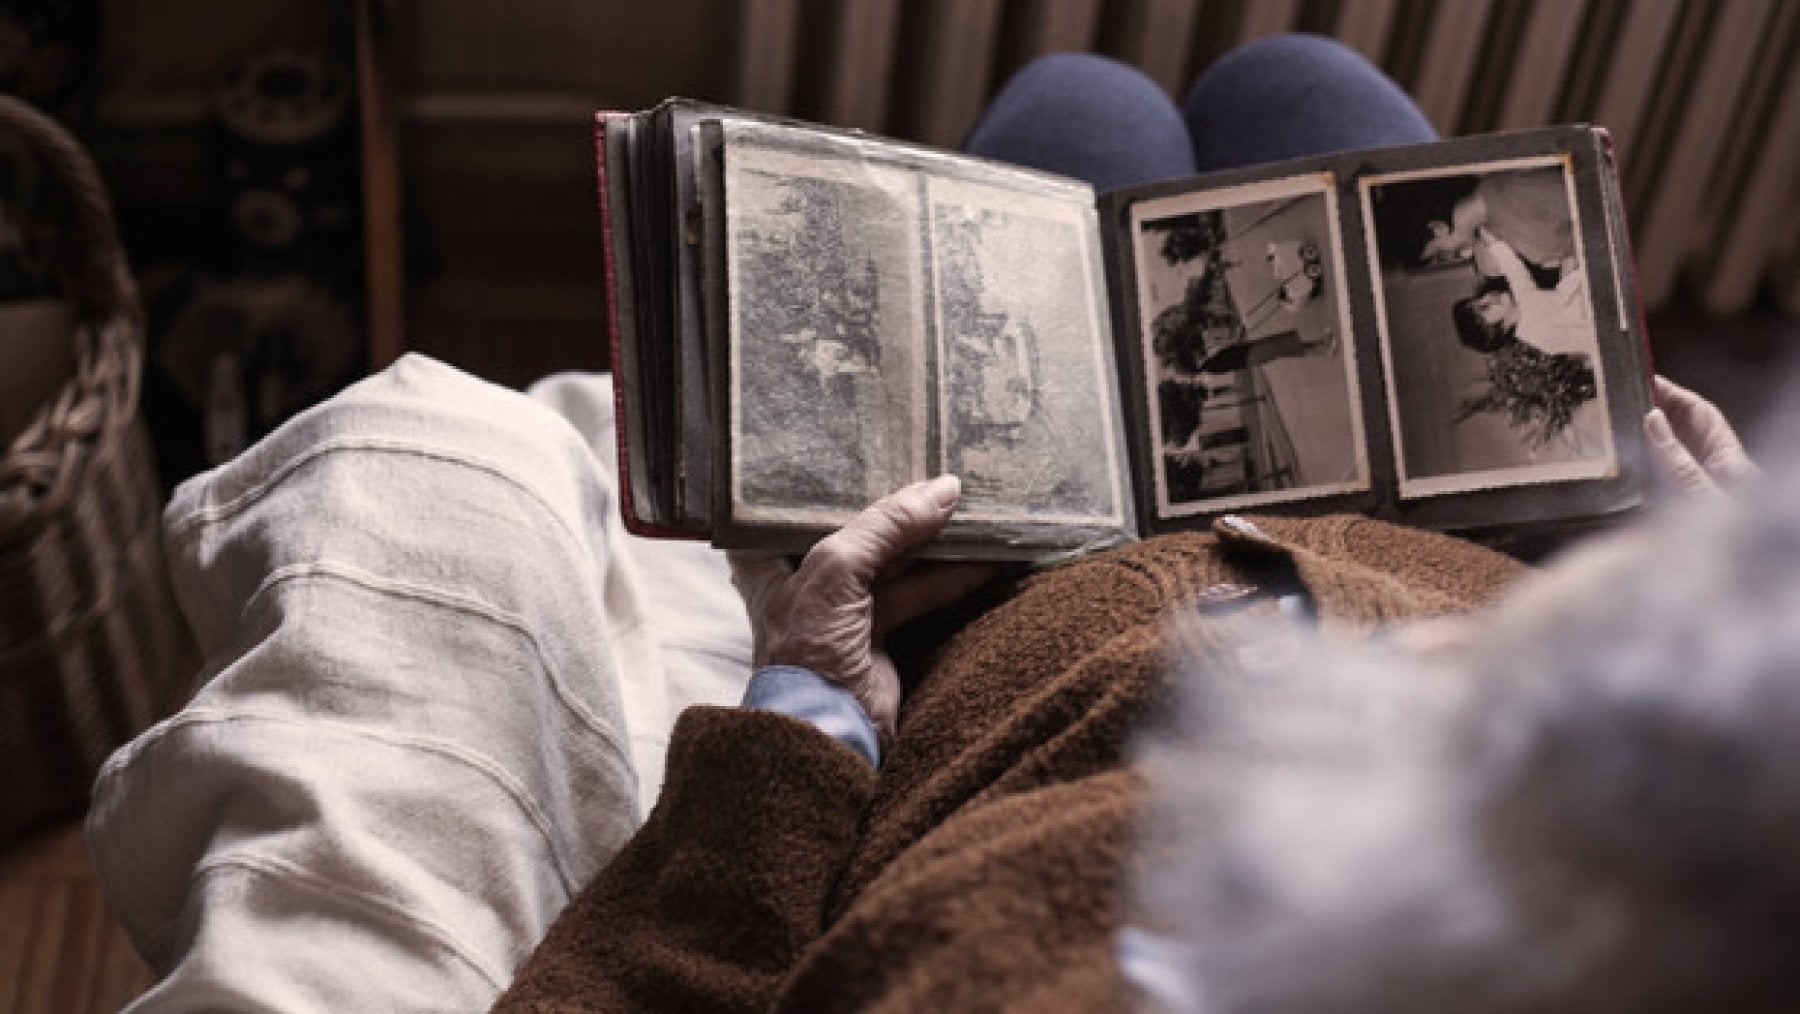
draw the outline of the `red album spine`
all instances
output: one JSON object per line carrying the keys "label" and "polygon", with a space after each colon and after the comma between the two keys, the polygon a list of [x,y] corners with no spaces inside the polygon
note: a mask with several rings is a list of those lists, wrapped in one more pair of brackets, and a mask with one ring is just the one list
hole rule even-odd
{"label": "red album spine", "polygon": [[1608,166],[1613,175],[1612,193],[1618,199],[1617,217],[1630,275],[1634,300],[1633,310],[1636,315],[1646,372],[1646,384],[1650,383],[1656,372],[1646,310],[1635,283],[1638,266],[1623,203],[1622,172],[1617,155],[1616,144],[1610,132],[1605,127],[1595,126],[1595,130],[1601,139]]}
{"label": "red album spine", "polygon": [[618,500],[622,520],[628,532],[641,537],[691,539],[701,538],[694,533],[659,525],[639,517],[635,511],[627,433],[628,418],[625,408],[623,384],[616,367],[621,360],[621,327],[618,310],[617,276],[612,236],[611,208],[608,198],[608,175],[606,145],[607,120],[627,114],[602,111],[595,114],[595,141],[598,199],[602,245],[603,286],[607,304],[610,362],[614,367],[613,390],[617,463]]}

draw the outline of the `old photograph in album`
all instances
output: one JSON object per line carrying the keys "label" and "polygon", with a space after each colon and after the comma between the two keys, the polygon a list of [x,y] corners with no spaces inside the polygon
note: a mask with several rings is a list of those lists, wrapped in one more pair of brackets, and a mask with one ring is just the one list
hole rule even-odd
{"label": "old photograph in album", "polygon": [[1336,197],[1330,173],[1314,173],[1136,202],[1129,214],[1138,288],[1139,350],[1152,442],[1156,517],[1166,519],[1363,491],[1370,487],[1355,347],[1348,312]]}
{"label": "old photograph in album", "polygon": [[1365,177],[1361,182],[1371,264],[1380,265],[1375,294],[1400,492],[1403,498],[1605,477],[1618,471],[1593,300],[1569,160],[1550,155]]}
{"label": "old photograph in album", "polygon": [[725,157],[733,513],[739,520],[840,525],[868,502],[928,475],[928,348],[918,338],[926,331],[922,191],[909,172],[816,151],[797,152],[781,145],[781,129],[746,125],[728,132]]}
{"label": "old photograph in album", "polygon": [[1128,491],[1123,456],[1114,428],[1116,390],[1107,357],[1110,342],[1093,217],[1084,205],[955,179],[933,178],[929,184],[941,440],[937,471],[957,473],[964,485],[962,512],[971,521],[1121,524]]}

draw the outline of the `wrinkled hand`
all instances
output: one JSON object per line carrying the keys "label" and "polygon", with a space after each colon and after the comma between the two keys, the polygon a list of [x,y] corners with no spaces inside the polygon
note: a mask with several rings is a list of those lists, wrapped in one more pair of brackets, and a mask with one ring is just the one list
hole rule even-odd
{"label": "wrinkled hand", "polygon": [[901,559],[906,551],[934,537],[948,521],[960,495],[960,482],[952,475],[913,484],[876,502],[810,550],[796,568],[779,556],[730,553],[733,580],[746,604],[753,636],[753,662],[756,666],[785,664],[809,669],[852,692],[883,737],[892,736],[900,698],[899,674],[879,645],[892,628],[955,601],[988,580],[998,569],[990,565],[955,563],[913,565]]}
{"label": "wrinkled hand", "polygon": [[1722,412],[1699,395],[1658,375],[1654,380],[1656,407],[1645,417],[1644,428],[1653,467],[1670,486],[1683,493],[1716,493],[1722,488],[1757,478],[1760,473]]}

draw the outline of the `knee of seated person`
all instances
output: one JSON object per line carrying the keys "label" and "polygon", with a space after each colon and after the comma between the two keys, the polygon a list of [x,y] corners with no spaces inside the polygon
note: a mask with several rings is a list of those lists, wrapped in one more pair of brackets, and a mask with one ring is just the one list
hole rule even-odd
{"label": "knee of seated person", "polygon": [[1356,51],[1336,39],[1306,34],[1282,34],[1258,39],[1226,52],[1197,79],[1184,98],[1183,111],[1194,137],[1202,170],[1343,150],[1427,141],[1436,138],[1435,130],[1405,91]]}
{"label": "knee of seated person", "polygon": [[[547,455],[560,461],[585,449],[585,443],[569,421],[545,403],[423,355],[408,353],[392,364],[317,405],[295,419],[313,439],[336,437],[413,440],[445,443],[478,454],[482,449],[510,460],[515,451],[535,461]],[[476,438],[465,443],[458,438],[465,435]]]}
{"label": "knee of seated person", "polygon": [[962,145],[967,152],[1084,179],[1101,189],[1190,174],[1193,170],[1187,131],[1170,97],[1139,69],[1110,58],[1086,53],[1057,53],[1038,57],[1018,71],[994,98]]}
{"label": "knee of seated person", "polygon": [[976,144],[981,135],[999,130],[1042,130],[1047,120],[1056,125],[1090,123],[1097,129],[1115,128],[1119,119],[1158,121],[1158,125],[1184,130],[1171,101],[1158,85],[1137,68],[1108,57],[1087,53],[1064,52],[1038,56],[1015,73],[996,95],[969,138]]}
{"label": "knee of seated person", "polygon": [[473,496],[482,485],[446,479],[457,474],[502,482],[574,519],[611,509],[613,485],[584,439],[565,418],[541,402],[423,356],[409,355],[294,417],[215,472],[194,479],[187,495],[178,494],[165,521],[174,527],[186,524],[184,511],[229,491],[306,479],[322,465],[377,470],[390,491],[399,476],[390,467],[398,462],[417,462],[439,481],[448,481],[446,493]]}
{"label": "knee of seated person", "polygon": [[1351,78],[1360,78],[1377,69],[1355,50],[1335,38],[1305,33],[1283,33],[1264,37],[1240,44],[1218,57],[1203,77],[1227,75],[1255,81],[1277,80],[1292,75],[1298,67],[1314,73],[1332,73]]}
{"label": "knee of seated person", "polygon": [[1077,98],[1090,92],[1095,86],[1121,88],[1141,88],[1160,93],[1158,86],[1136,67],[1113,58],[1089,52],[1056,52],[1035,57],[1016,72],[1005,87],[1009,90],[1015,87],[1034,90],[1045,89],[1070,98]]}
{"label": "knee of seated person", "polygon": [[1366,61],[1353,49],[1335,37],[1304,32],[1289,32],[1269,35],[1240,44],[1229,51],[1219,60],[1252,60],[1261,59],[1282,60],[1305,59],[1315,61],[1349,60],[1361,63]]}

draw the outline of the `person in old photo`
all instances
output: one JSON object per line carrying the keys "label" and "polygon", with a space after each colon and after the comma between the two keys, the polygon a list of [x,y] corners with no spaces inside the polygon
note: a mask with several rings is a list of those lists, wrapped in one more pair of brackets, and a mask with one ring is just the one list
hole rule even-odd
{"label": "person in old photo", "polygon": [[[1375,291],[1377,323],[1383,345],[1390,421],[1398,441],[1401,496],[1411,497],[1617,474],[1619,448],[1614,440],[1613,391],[1609,391],[1581,239],[1599,224],[1582,217],[1571,197],[1569,167],[1561,156],[1534,155],[1451,167],[1410,170],[1364,178],[1361,196],[1374,227],[1370,250],[1382,259]],[[1419,236],[1430,230],[1440,234],[1421,248]]]}
{"label": "person in old photo", "polygon": [[1546,354],[1591,356],[1595,346],[1591,307],[1584,273],[1575,270],[1562,276],[1552,289],[1539,288],[1526,264],[1504,240],[1481,231],[1476,237],[1477,265],[1486,263],[1493,274],[1481,273],[1476,294],[1455,303],[1451,315],[1462,341],[1473,348],[1491,350],[1514,340],[1525,341]]}
{"label": "person in old photo", "polygon": [[1475,292],[1452,307],[1452,318],[1462,342],[1472,348],[1489,352],[1517,339],[1546,354],[1592,357],[1596,347],[1586,277],[1579,259],[1565,167],[1555,165],[1491,172],[1483,176],[1472,193],[1455,202],[1451,224],[1432,222],[1433,236],[1420,255],[1427,263],[1448,250],[1467,260],[1473,268]]}
{"label": "person in old photo", "polygon": [[1483,176],[1471,193],[1454,203],[1449,222],[1434,220],[1428,225],[1432,234],[1421,254],[1421,259],[1429,261],[1446,257],[1476,261],[1478,269],[1491,276],[1497,272],[1482,263],[1476,240],[1483,231],[1504,241],[1531,265],[1536,276],[1552,284],[1563,275],[1578,269],[1565,172],[1561,166],[1541,166],[1532,168],[1496,171]]}

